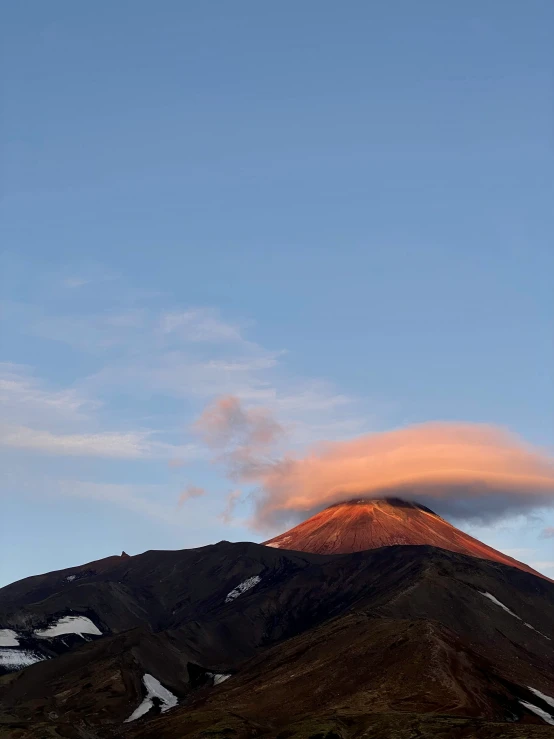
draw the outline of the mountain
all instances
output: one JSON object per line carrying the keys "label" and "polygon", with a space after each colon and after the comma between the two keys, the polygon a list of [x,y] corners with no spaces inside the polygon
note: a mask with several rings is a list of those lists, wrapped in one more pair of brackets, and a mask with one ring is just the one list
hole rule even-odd
{"label": "mountain", "polygon": [[269,547],[323,554],[335,554],[350,553],[394,545],[430,545],[467,555],[499,562],[531,573],[539,577],[546,577],[530,567],[488,546],[456,528],[424,505],[395,498],[369,500],[359,499],[332,505],[293,528],[265,542]]}
{"label": "mountain", "polygon": [[89,564],[29,578],[0,589],[0,684],[0,739],[174,739],[263,737],[329,739],[434,737],[527,739],[552,736],[554,721],[554,583],[511,565],[424,544],[399,544],[350,553],[325,555],[247,543],[223,543],[182,551],[151,551],[135,556],[112,557]]}

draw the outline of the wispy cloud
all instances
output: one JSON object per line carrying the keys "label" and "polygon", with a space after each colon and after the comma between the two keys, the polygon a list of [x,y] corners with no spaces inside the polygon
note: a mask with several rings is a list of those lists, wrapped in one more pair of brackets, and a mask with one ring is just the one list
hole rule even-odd
{"label": "wispy cloud", "polygon": [[49,431],[34,429],[23,426],[4,426],[0,427],[0,446],[62,456],[82,456],[118,459],[130,459],[169,458],[179,454],[181,459],[199,457],[199,449],[194,445],[178,446],[154,440],[152,431],[140,432],[107,432],[82,434],[56,434]]}
{"label": "wispy cloud", "polygon": [[26,421],[46,418],[51,422],[81,421],[102,404],[97,400],[93,400],[74,388],[54,389],[33,375],[30,368],[25,366],[11,363],[0,363],[0,405],[4,422],[9,420]]}
{"label": "wispy cloud", "polygon": [[186,502],[191,499],[201,497],[207,494],[204,488],[190,484],[179,494],[178,506],[182,506]]}
{"label": "wispy cloud", "polygon": [[554,527],[545,527],[541,533],[541,537],[544,538],[553,538],[554,536]]}
{"label": "wispy cloud", "polygon": [[225,507],[220,516],[221,521],[226,524],[230,524],[233,520],[234,516],[234,512],[236,507],[242,499],[243,495],[242,491],[237,489],[232,491],[226,496]]}
{"label": "wispy cloud", "polygon": [[196,444],[174,444],[159,440],[156,430],[91,430],[91,426],[98,425],[97,412],[104,404],[75,388],[55,389],[33,375],[29,367],[3,362],[0,366],[0,407],[2,418],[0,425],[0,446],[44,454],[64,456],[84,456],[114,459],[178,458],[185,461],[198,456],[199,450]]}
{"label": "wispy cloud", "polygon": [[64,496],[96,500],[100,502],[112,504],[147,517],[157,519],[169,525],[179,525],[183,523],[182,519],[176,515],[175,507],[160,502],[166,492],[164,486],[150,485],[132,485],[108,483],[100,483],[77,480],[59,480],[50,484],[56,489],[56,494]]}
{"label": "wispy cloud", "polygon": [[74,289],[84,286],[84,285],[89,284],[90,280],[85,279],[80,277],[68,277],[63,280],[63,283],[67,288]]}
{"label": "wispy cloud", "polygon": [[153,392],[181,399],[196,398],[203,400],[222,395],[233,395],[247,403],[265,405],[290,428],[293,436],[298,432],[298,443],[305,443],[317,436],[309,430],[324,425],[331,431],[332,423],[337,423],[337,433],[346,433],[346,421],[359,430],[365,420],[363,412],[354,412],[353,399],[337,391],[321,378],[291,378],[283,361],[286,355],[283,349],[268,349],[245,336],[245,324],[224,319],[214,307],[195,307],[154,310],[138,305],[134,297],[130,308],[93,313],[81,312],[53,316],[31,306],[18,306],[15,314],[31,334],[66,344],[100,359],[100,366],[86,377],[81,377],[77,385],[88,397],[102,397],[106,392],[123,390],[126,394],[145,395]]}
{"label": "wispy cloud", "polygon": [[322,443],[302,455],[289,452],[276,456],[276,443],[282,431],[266,408],[244,408],[238,398],[224,397],[207,406],[195,425],[206,443],[218,451],[213,461],[223,464],[229,479],[255,487],[254,498],[256,505],[255,525],[261,527],[296,516],[305,516],[330,504],[358,496],[379,497],[398,495],[432,505],[439,512],[458,518],[478,520],[497,520],[508,513],[527,512],[554,505],[554,460],[516,437],[499,428],[479,424],[429,423],[382,433],[367,434],[348,440]]}
{"label": "wispy cloud", "polygon": [[[130,464],[142,460],[162,460],[174,470],[194,460],[205,460],[209,454],[190,428],[201,407],[207,404],[211,407],[197,427],[216,456],[223,436],[233,434],[234,450],[228,459],[241,470],[255,449],[257,456],[279,439],[297,447],[325,436],[342,438],[367,429],[363,416],[352,400],[321,378],[293,378],[287,370],[285,350],[267,348],[248,337],[248,322],[222,316],[214,306],[168,306],[163,296],[146,296],[133,289],[127,297],[121,280],[99,293],[95,311],[87,310],[86,291],[77,290],[100,278],[77,269],[66,276],[66,297],[53,303],[63,313],[48,312],[48,305],[9,304],[9,317],[30,342],[47,340],[72,347],[64,356],[73,360],[74,377],[64,386],[56,386],[38,377],[32,369],[10,364],[0,366],[0,405],[4,410],[0,432],[0,445],[33,455],[121,460]],[[149,509],[146,504],[129,501],[129,495],[119,487],[87,488],[93,497],[109,500],[111,490],[120,502]],[[201,488],[192,484],[180,494],[183,501]],[[236,492],[230,499],[229,515],[240,494]],[[71,377],[69,368],[64,367],[63,377]]]}
{"label": "wispy cloud", "polygon": [[[70,290],[74,290],[87,285],[96,284],[116,280],[116,275],[103,269],[97,265],[89,265],[78,272],[68,274],[60,280],[64,286]],[[51,274],[47,276],[50,280],[56,276]]]}
{"label": "wispy cloud", "polygon": [[236,326],[221,319],[216,310],[203,307],[180,311],[168,312],[163,314],[160,319],[160,329],[165,334],[178,334],[181,340],[187,341],[216,343],[223,342],[244,342],[240,329]]}
{"label": "wispy cloud", "polygon": [[283,432],[283,428],[271,415],[265,408],[258,407],[252,408],[244,408],[236,396],[225,396],[217,399],[205,408],[195,424],[195,428],[209,446],[217,448],[222,447],[237,446],[255,448],[263,448],[272,444]]}

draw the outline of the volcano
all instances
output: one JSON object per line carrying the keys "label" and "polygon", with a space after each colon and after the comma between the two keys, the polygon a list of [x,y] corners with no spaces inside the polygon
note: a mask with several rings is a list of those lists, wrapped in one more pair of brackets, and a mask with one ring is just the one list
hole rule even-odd
{"label": "volcano", "polygon": [[[429,739],[547,739],[554,725],[554,584],[464,535],[430,510],[412,503],[364,500],[335,505],[274,541],[272,547],[249,542],[227,542],[177,551],[150,551],[134,556],[117,556],[25,579],[0,589],[0,739],[215,739],[257,737],[268,739],[386,739],[414,737]],[[310,546],[336,554],[287,550]]]}
{"label": "volcano", "polygon": [[344,554],[397,545],[428,545],[471,556],[501,563],[547,579],[532,568],[494,549],[458,529],[424,505],[395,498],[381,499],[358,499],[332,505],[293,528],[265,542],[268,547],[321,554]]}

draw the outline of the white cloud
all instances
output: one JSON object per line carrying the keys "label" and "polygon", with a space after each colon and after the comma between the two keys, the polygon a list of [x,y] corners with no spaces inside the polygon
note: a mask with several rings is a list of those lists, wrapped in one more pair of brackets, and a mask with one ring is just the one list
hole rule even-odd
{"label": "white cloud", "polygon": [[165,334],[177,333],[182,340],[196,342],[240,342],[244,340],[238,327],[221,319],[215,310],[207,308],[194,308],[188,310],[164,313],[160,319],[160,330]]}
{"label": "white cloud", "polygon": [[174,458],[178,455],[180,459],[190,459],[199,455],[201,451],[194,445],[179,446],[153,440],[153,431],[135,432],[115,432],[56,434],[49,431],[33,429],[25,426],[0,426],[0,445],[8,447],[55,455],[70,456],[83,456],[122,459]]}
{"label": "white cloud", "polygon": [[0,408],[2,419],[0,426],[0,446],[53,455],[99,457],[117,459],[171,458],[188,460],[197,455],[199,449],[194,445],[180,445],[165,443],[156,438],[156,432],[150,429],[125,431],[113,430],[89,430],[91,426],[98,426],[97,410],[103,406],[100,401],[92,399],[76,388],[52,389],[33,375],[28,367],[4,362],[0,366]]}
{"label": "white cloud", "polygon": [[99,401],[90,399],[74,388],[67,388],[60,390],[48,388],[45,383],[32,375],[28,367],[11,363],[0,363],[0,406],[4,422],[14,420],[21,422],[29,422],[46,418],[52,423],[81,421],[87,418],[89,414],[100,406]]}
{"label": "white cloud", "polygon": [[[323,438],[341,438],[366,430],[358,405],[322,380],[292,380],[282,360],[285,351],[269,349],[246,338],[244,324],[224,318],[211,307],[149,308],[153,301],[159,306],[160,298],[129,291],[127,296],[118,282],[116,300],[106,284],[107,300],[100,290],[95,311],[78,310],[81,290],[68,291],[65,301],[71,300],[71,309],[62,315],[51,315],[44,306],[10,304],[10,319],[30,341],[39,337],[69,345],[75,352],[65,354],[77,362],[64,368],[64,376],[73,367],[79,374],[68,387],[54,387],[33,375],[29,369],[15,365],[0,366],[0,404],[4,411],[0,428],[0,446],[26,451],[27,456],[59,457],[65,469],[75,463],[62,457],[135,462],[141,460],[165,460],[177,477],[180,465],[207,457],[207,449],[197,445],[189,427],[203,405],[222,394],[238,396],[248,410],[259,404],[269,409],[286,431],[287,444],[300,445]],[[118,486],[87,487],[87,495],[166,516],[151,501]],[[79,273],[69,276],[67,287],[77,288],[86,282]],[[25,468],[20,466],[13,483],[15,489],[24,484]],[[51,467],[52,461],[44,458],[43,464]],[[23,454],[11,455],[22,461]]]}
{"label": "white cloud", "polygon": [[354,413],[353,399],[336,391],[327,383],[319,379],[292,382],[281,362],[284,350],[271,350],[245,338],[241,327],[235,322],[224,320],[214,308],[198,307],[160,311],[149,311],[135,304],[132,309],[115,312],[59,316],[37,315],[28,309],[19,313],[30,324],[31,330],[43,337],[65,342],[84,351],[104,356],[103,366],[79,382],[79,390],[87,396],[101,397],[107,393],[123,391],[126,395],[144,399],[155,393],[178,399],[203,401],[221,395],[234,395],[247,404],[259,403],[270,409],[290,431],[289,442],[302,444],[317,440],[322,433],[328,438],[339,438],[368,429],[358,408]]}

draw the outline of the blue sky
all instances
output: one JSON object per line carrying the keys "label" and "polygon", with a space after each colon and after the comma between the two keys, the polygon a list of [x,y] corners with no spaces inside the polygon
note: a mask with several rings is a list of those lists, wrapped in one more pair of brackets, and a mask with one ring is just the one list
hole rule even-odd
{"label": "blue sky", "polygon": [[[288,430],[287,443],[295,453],[320,440],[340,440],[434,420],[493,424],[506,427],[546,452],[554,448],[552,373],[553,169],[551,84],[553,4],[548,0],[447,3],[437,1],[259,3],[105,2],[90,4],[53,1],[12,4],[3,11],[2,232],[2,466],[6,471],[2,488],[2,582],[116,553],[194,546],[217,541],[264,538],[246,525],[250,501],[245,497],[231,523],[220,519],[226,497],[236,489],[190,426],[215,397],[234,394],[248,407],[264,406]],[[554,520],[547,508],[466,530],[553,575],[554,539],[540,535]],[[179,495],[192,484],[207,492],[178,506]]]}

